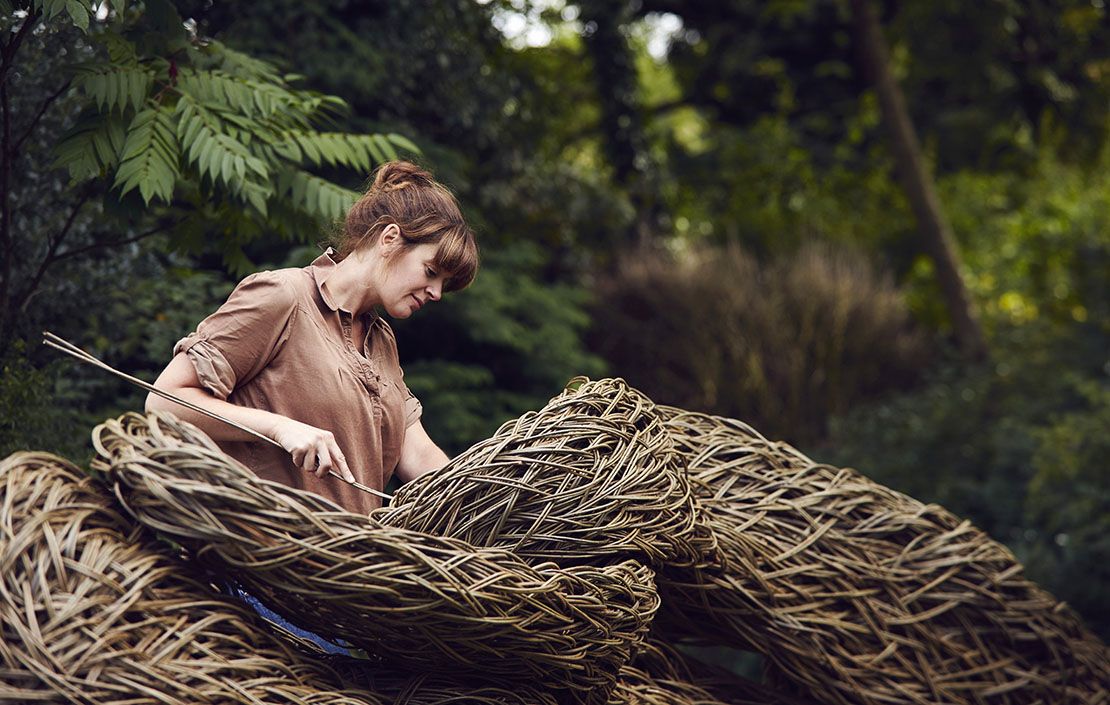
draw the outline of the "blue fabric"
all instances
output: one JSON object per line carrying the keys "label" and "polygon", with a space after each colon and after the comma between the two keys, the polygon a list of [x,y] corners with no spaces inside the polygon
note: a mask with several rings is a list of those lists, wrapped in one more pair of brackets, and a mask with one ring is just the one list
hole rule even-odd
{"label": "blue fabric", "polygon": [[290,632],[300,637],[313,642],[327,653],[350,655],[350,647],[344,647],[331,642],[319,635],[294,625],[267,607],[252,595],[235,586],[228,586],[229,592],[240,599],[266,619],[279,625]]}

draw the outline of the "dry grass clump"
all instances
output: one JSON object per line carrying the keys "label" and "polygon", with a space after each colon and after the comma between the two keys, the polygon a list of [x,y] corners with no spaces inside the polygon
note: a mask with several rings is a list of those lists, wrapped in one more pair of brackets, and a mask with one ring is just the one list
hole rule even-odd
{"label": "dry grass clump", "polygon": [[636,252],[625,258],[614,276],[598,281],[592,346],[632,383],[654,399],[681,407],[744,418],[770,434],[801,442],[823,437],[827,418],[851,407],[856,401],[914,379],[927,361],[925,339],[914,327],[907,307],[889,275],[882,274],[861,254],[811,242],[790,257],[763,263],[739,248],[700,247],[676,256],[663,252]]}

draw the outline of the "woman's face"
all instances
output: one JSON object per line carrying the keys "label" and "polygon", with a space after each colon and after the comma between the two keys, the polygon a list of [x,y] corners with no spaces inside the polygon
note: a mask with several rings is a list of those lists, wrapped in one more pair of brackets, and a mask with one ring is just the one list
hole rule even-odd
{"label": "woman's face", "polygon": [[429,302],[437,301],[441,298],[445,282],[450,278],[452,273],[440,270],[435,266],[434,257],[438,248],[436,244],[423,244],[407,249],[403,249],[390,257],[386,265],[379,291],[382,306],[392,318],[407,318]]}

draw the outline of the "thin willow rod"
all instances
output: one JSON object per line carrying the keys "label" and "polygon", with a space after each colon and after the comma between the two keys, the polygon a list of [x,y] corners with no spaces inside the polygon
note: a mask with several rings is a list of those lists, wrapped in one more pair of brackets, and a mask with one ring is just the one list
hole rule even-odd
{"label": "thin willow rod", "polygon": [[[48,331],[44,331],[43,344],[55,349],[85,363],[121,378],[135,386],[242,431],[264,442],[284,450],[280,443],[257,431],[210,410],[158,388],[147,382],[116,369],[70,342]],[[361,491],[369,493],[388,500],[390,495],[353,480],[348,480],[334,470],[328,470],[330,475]]]}

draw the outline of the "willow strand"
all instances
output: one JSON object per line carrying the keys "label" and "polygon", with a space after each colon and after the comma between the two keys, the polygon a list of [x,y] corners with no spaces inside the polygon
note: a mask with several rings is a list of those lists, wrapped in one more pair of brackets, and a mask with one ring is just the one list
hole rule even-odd
{"label": "willow strand", "polygon": [[208,703],[252,703],[256,705],[385,705],[386,701],[369,691],[335,686],[325,667],[300,656],[264,631],[256,614],[217,594],[178,560],[117,511],[110,499],[92,480],[66,461],[44,453],[17,453],[0,462],[0,703],[86,703],[94,705],[154,705]]}

